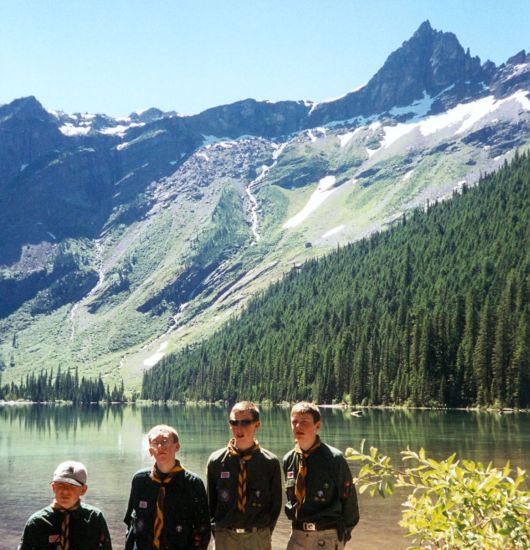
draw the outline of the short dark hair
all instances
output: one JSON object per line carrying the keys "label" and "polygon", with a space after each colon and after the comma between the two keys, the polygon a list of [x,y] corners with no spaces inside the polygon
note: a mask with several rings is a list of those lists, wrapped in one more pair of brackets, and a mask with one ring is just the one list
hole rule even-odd
{"label": "short dark hair", "polygon": [[321,421],[321,416],[320,411],[317,405],[306,401],[302,401],[297,403],[292,407],[291,411],[291,415],[296,414],[309,414],[312,416],[315,423]]}
{"label": "short dark hair", "polygon": [[260,417],[260,412],[257,406],[253,402],[249,401],[242,401],[235,404],[232,408],[230,415],[234,412],[240,412],[247,411],[251,414],[253,421],[259,421]]}

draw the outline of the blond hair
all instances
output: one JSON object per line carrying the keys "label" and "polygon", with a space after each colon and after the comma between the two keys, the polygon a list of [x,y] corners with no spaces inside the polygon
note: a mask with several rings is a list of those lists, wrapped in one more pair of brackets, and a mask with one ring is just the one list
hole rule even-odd
{"label": "blond hair", "polygon": [[236,412],[242,412],[247,411],[251,414],[253,421],[258,421],[260,417],[260,412],[257,406],[253,402],[249,401],[242,401],[235,404],[231,409],[231,413]]}
{"label": "blond hair", "polygon": [[149,443],[150,442],[159,435],[171,435],[175,443],[179,443],[179,437],[177,431],[172,427],[164,424],[160,424],[155,426],[150,429],[147,435]]}

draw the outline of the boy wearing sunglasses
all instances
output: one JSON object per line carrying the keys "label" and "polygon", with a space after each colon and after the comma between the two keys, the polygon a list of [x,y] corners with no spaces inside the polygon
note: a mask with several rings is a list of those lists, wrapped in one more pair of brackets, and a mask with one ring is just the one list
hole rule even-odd
{"label": "boy wearing sunglasses", "polygon": [[207,471],[207,487],[210,513],[215,539],[215,550],[271,550],[271,536],[281,510],[282,498],[281,468],[278,458],[271,452],[261,447],[255,437],[255,432],[260,428],[259,410],[254,403],[247,401],[236,403],[230,412],[229,423],[232,437],[226,446],[213,453],[208,460]]}
{"label": "boy wearing sunglasses", "polygon": [[195,549],[206,550],[211,534],[206,494],[203,482],[197,475],[184,469],[176,458],[176,454],[180,447],[179,438],[175,429],[166,425],[157,425],[148,432],[149,452],[155,462],[152,467],[138,471],[133,477],[129,503],[124,521],[128,527],[125,546],[126,550],[186,550]]}

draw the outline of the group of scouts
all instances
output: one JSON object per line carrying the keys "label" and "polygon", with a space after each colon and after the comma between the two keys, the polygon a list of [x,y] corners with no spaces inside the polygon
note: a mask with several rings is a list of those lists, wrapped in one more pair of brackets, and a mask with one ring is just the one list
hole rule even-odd
{"label": "group of scouts", "polygon": [[[260,426],[259,410],[255,404],[244,401],[234,405],[230,413],[229,422],[232,437],[226,446],[211,454],[207,466],[207,490],[198,475],[184,469],[175,457],[180,447],[178,434],[174,428],[164,425],[155,426],[148,433],[149,451],[154,460],[154,467],[141,470],[134,475],[125,520],[127,528],[125,550],[207,550],[213,530],[215,550],[271,550],[271,536],[279,516],[282,504],[282,482],[280,461],[274,454],[260,446],[254,435]],[[286,550],[343,549],[359,519],[357,498],[348,464],[340,451],[322,442],[318,436],[321,420],[318,406],[301,401],[292,407],[291,424],[296,446],[282,458],[286,496],[285,513],[293,524]],[[57,466],[51,485],[54,495],[52,504],[31,516],[25,527],[19,550],[76,550],[111,549],[110,535],[104,517],[98,509],[79,500],[87,489],[87,471],[81,463],[69,461]]]}

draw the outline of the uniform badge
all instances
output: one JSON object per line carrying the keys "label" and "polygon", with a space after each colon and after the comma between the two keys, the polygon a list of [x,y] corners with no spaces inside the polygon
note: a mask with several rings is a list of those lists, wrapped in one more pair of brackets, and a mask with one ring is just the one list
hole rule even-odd
{"label": "uniform badge", "polygon": [[294,471],[288,471],[287,474],[287,479],[294,479],[295,475],[294,476]]}
{"label": "uniform badge", "polygon": [[223,502],[228,502],[229,498],[230,498],[230,494],[228,490],[222,490],[219,494],[219,499]]}
{"label": "uniform badge", "polygon": [[222,471],[220,475],[221,479],[226,479],[230,478],[230,472],[228,471]]}
{"label": "uniform badge", "polygon": [[176,530],[178,533],[182,532],[183,528],[181,525],[177,525],[176,528]]}
{"label": "uniform badge", "polygon": [[260,498],[261,494],[261,491],[260,490],[256,490],[255,492],[255,496],[256,498]]}
{"label": "uniform badge", "polygon": [[143,509],[147,509],[148,505],[147,501],[139,501],[139,508]]}
{"label": "uniform badge", "polygon": [[60,542],[61,536],[62,535],[57,534],[55,535],[50,535],[48,539],[48,542],[51,543]]}

